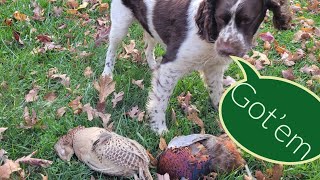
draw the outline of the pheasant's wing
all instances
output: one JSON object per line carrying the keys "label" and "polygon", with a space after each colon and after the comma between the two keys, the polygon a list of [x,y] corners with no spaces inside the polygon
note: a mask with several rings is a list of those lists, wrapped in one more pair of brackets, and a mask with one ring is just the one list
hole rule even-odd
{"label": "pheasant's wing", "polygon": [[215,136],[208,134],[190,134],[192,135],[183,136],[179,136],[174,138],[169,142],[168,147],[169,148],[174,148],[185,147],[197,142],[204,140],[206,140],[210,138],[212,138]]}
{"label": "pheasant's wing", "polygon": [[97,156],[98,159],[101,159],[102,162],[106,161],[107,162],[111,162],[118,166],[123,167],[130,169],[138,170],[140,166],[141,167],[145,167],[148,162],[148,160],[146,163],[146,159],[144,154],[146,154],[144,149],[139,147],[138,143],[134,142],[133,141],[129,139],[110,132],[108,132],[101,134],[100,138],[94,143],[92,151],[94,151]]}

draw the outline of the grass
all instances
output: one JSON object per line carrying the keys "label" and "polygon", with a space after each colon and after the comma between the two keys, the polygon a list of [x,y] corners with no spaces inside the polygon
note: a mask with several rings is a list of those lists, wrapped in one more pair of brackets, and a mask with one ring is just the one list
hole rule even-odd
{"label": "grass", "polygon": [[[38,151],[35,157],[51,160],[55,162],[48,168],[42,168],[23,165],[28,179],[41,179],[40,173],[46,175],[51,179],[90,179],[91,175],[98,179],[116,179],[92,171],[75,157],[68,163],[61,161],[55,153],[53,147],[58,138],[72,128],[79,125],[83,125],[87,127],[97,126],[102,127],[102,123],[98,118],[88,122],[85,114],[74,115],[71,109],[67,107],[67,113],[60,120],[56,116],[56,109],[65,106],[79,95],[83,96],[82,103],[95,105],[97,101],[97,93],[94,89],[92,83],[102,73],[107,44],[95,47],[92,35],[95,31],[93,27],[95,20],[102,15],[96,10],[91,12],[84,10],[93,20],[86,25],[82,25],[83,20],[66,13],[67,6],[64,1],[50,2],[46,0],[37,1],[44,10],[45,21],[15,21],[12,27],[0,24],[0,83],[6,81],[9,88],[0,88],[0,126],[9,128],[4,134],[4,139],[0,141],[0,149],[5,149],[12,160],[27,155],[36,150]],[[145,64],[134,63],[127,59],[118,59],[115,69],[116,92],[125,91],[124,100],[113,109],[111,105],[111,96],[108,100],[107,112],[112,114],[115,132],[138,141],[155,156],[160,152],[158,147],[159,137],[150,130],[145,122],[138,122],[123,115],[133,107],[137,105],[144,110],[150,83],[151,72]],[[175,108],[178,121],[174,123],[167,121],[171,131],[165,136],[167,142],[175,136],[200,132],[200,128],[188,121],[185,116],[179,109],[176,97],[183,92],[189,91],[193,94],[192,103],[197,106],[200,111],[200,117],[204,120],[207,133],[219,135],[219,129],[215,119],[219,116],[213,109],[209,100],[208,94],[198,74],[192,73],[179,82],[169,103],[169,109]],[[285,166],[284,179],[320,179],[320,159],[311,163],[295,166]],[[31,54],[32,50],[41,45],[35,38],[40,34],[49,34],[55,43],[60,44],[64,47],[70,46],[74,47],[79,43],[87,42],[87,46],[83,45],[76,47],[77,52],[63,51],[49,51],[43,54]],[[33,13],[29,0],[21,0],[17,1],[9,1],[1,5],[0,20],[11,18],[14,11],[19,11],[31,17]],[[277,32],[270,24],[266,24],[262,32],[271,31],[282,46],[286,45],[287,49],[294,51],[302,46],[297,43],[292,43],[293,35],[301,26],[289,31]],[[25,107],[35,109],[40,124],[29,130],[17,128],[23,121],[23,112]],[[46,77],[48,69],[56,66],[60,73],[70,75],[72,93],[55,80],[51,80]],[[305,58],[294,67],[295,81],[305,86],[310,77],[302,73],[298,70],[306,64],[315,64],[319,66],[319,63],[312,62]],[[130,36],[123,41],[128,44],[130,39],[134,39],[139,50],[143,51],[142,30],[139,25],[134,25],[129,32]],[[260,161],[248,154],[243,153],[251,169],[266,171],[272,164]],[[261,74],[281,77],[281,71],[288,68],[283,65],[274,64],[261,71]],[[29,103],[25,102],[24,97],[32,88],[33,84],[40,85],[39,98],[36,102]],[[234,63],[225,74],[239,80],[242,75],[238,67]],[[227,175],[221,175],[218,179],[242,179],[243,172],[239,170]],[[53,103],[49,103],[43,99],[45,93],[55,91],[58,97]],[[131,79],[144,79],[146,89],[142,90],[131,84]],[[314,19],[317,27],[320,25],[320,16],[305,11],[301,16]],[[12,37],[13,30],[20,31],[24,46],[19,45]],[[65,9],[60,17],[53,17],[53,6],[61,6]],[[85,78],[82,73],[87,66],[91,67],[94,72],[92,78]],[[277,61],[281,58],[273,50],[269,55],[270,60]],[[316,83],[312,89],[319,97],[320,93],[320,84]],[[81,51],[93,53],[88,57],[78,57]],[[67,32],[73,36],[68,43],[66,36]],[[163,54],[163,50],[158,47],[156,51],[158,55]],[[258,40],[259,45],[256,50],[262,50],[262,42]],[[64,29],[57,29],[62,23],[68,27]],[[85,31],[90,31],[90,35],[85,35]],[[34,27],[37,32],[31,32]],[[167,114],[170,120],[170,110]],[[19,179],[16,175],[12,179]],[[41,125],[47,126],[44,130]],[[119,53],[123,50],[119,49]]]}

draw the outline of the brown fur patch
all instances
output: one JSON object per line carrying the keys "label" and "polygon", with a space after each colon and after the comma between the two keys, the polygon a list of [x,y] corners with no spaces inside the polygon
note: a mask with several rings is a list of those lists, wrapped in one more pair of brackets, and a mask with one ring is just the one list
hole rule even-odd
{"label": "brown fur patch", "polygon": [[178,51],[183,41],[185,40],[188,29],[188,24],[187,20],[188,16],[188,11],[190,4],[190,0],[158,0],[155,6],[154,11],[154,15],[153,22],[156,30],[162,40],[167,46],[167,52],[163,58],[162,63],[164,63],[175,60]]}

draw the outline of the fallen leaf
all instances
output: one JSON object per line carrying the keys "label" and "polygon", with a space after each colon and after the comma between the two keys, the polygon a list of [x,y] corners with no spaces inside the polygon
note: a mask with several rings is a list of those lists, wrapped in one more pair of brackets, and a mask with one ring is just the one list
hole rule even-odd
{"label": "fallen leaf", "polygon": [[15,162],[11,160],[6,160],[4,164],[1,166],[0,167],[0,179],[10,179],[10,175],[14,172],[22,170],[21,169],[19,163]]}
{"label": "fallen leaf", "polygon": [[53,74],[51,77],[51,79],[59,79],[61,84],[66,87],[70,87],[70,77],[67,76],[67,74]]}
{"label": "fallen leaf", "polygon": [[71,101],[68,105],[70,106],[68,107],[71,107],[74,112],[74,114],[79,114],[83,111],[82,110],[83,107],[81,102],[80,102],[82,98],[82,96],[78,96],[75,100]]}
{"label": "fallen leaf", "polygon": [[192,96],[190,92],[188,91],[186,96],[185,93],[181,93],[178,97],[177,96],[178,102],[185,113],[187,114],[188,108],[190,105],[190,101]]}
{"label": "fallen leaf", "polygon": [[42,21],[46,18],[42,16],[44,15],[44,10],[40,7],[38,3],[34,2],[32,3],[34,8],[33,12],[34,14],[32,18],[33,20],[37,20]]}
{"label": "fallen leaf", "polygon": [[25,123],[20,125],[20,128],[26,129],[30,129],[31,128],[35,125],[37,124],[38,120],[37,115],[34,109],[32,109],[32,114],[30,118],[30,116],[28,107],[25,107],[23,116]]}
{"label": "fallen leaf", "polygon": [[78,10],[85,9],[88,5],[89,3],[84,1],[77,9]]}
{"label": "fallen leaf", "polygon": [[147,151],[146,151],[148,156],[150,160],[150,164],[155,167],[158,165],[158,160],[155,158],[154,157],[150,152],[148,149]]}
{"label": "fallen leaf", "polygon": [[177,119],[175,110],[172,108],[171,113],[171,121],[175,123],[177,122]]}
{"label": "fallen leaf", "polygon": [[60,108],[56,111],[56,114],[59,119],[60,118],[66,113],[66,107],[62,107]]}
{"label": "fallen leaf", "polygon": [[194,110],[191,110],[188,114],[187,119],[188,119],[198,125],[201,129],[201,134],[204,134],[205,133],[204,124],[202,120],[198,117],[198,112]]}
{"label": "fallen leaf", "polygon": [[85,104],[82,109],[84,113],[85,111],[87,113],[87,117],[89,121],[92,121],[95,115],[95,111],[91,106],[88,102],[88,104]]}
{"label": "fallen leaf", "polygon": [[44,98],[45,100],[51,102],[53,102],[57,97],[55,93],[56,92],[50,92],[48,93],[44,96]]}
{"label": "fallen leaf", "polygon": [[319,67],[315,65],[309,66],[305,65],[304,67],[300,69],[301,72],[306,73],[310,75],[315,76],[320,75],[320,69]]}
{"label": "fallen leaf", "polygon": [[255,174],[256,179],[259,180],[268,180],[261,171],[256,171]]}
{"label": "fallen leaf", "polygon": [[69,9],[66,11],[67,13],[68,14],[74,15],[78,13],[78,10],[76,9]]}
{"label": "fallen leaf", "polygon": [[[5,132],[8,128],[0,127],[0,140],[2,140],[3,139],[2,133]],[[1,160],[0,161],[1,162]],[[1,159],[1,158],[0,158]]]}
{"label": "fallen leaf", "polygon": [[55,66],[54,68],[50,68],[47,73],[47,77],[50,78],[52,78],[52,75],[56,74],[58,71],[58,70]]}
{"label": "fallen leaf", "polygon": [[24,43],[21,39],[20,37],[20,33],[16,31],[13,31],[13,36],[14,38],[20,45],[24,45]]}
{"label": "fallen leaf", "polygon": [[12,26],[13,24],[13,20],[11,18],[7,18],[4,20],[4,24],[7,26]]}
{"label": "fallen leaf", "polygon": [[109,121],[110,123],[111,114],[104,114],[100,112],[97,112],[97,116],[101,118],[103,124],[102,124],[105,129],[112,129],[113,124],[111,123],[108,127]]}
{"label": "fallen leaf", "polygon": [[113,107],[114,109],[116,107],[117,103],[123,100],[124,92],[122,91],[118,93],[114,92],[114,98],[112,99]]}
{"label": "fallen leaf", "polygon": [[136,80],[132,79],[132,84],[134,84],[141,88],[143,91],[144,88],[143,79],[141,80]]}
{"label": "fallen leaf", "polygon": [[77,1],[75,0],[67,0],[67,3],[66,3],[69,8],[76,9],[79,5]]}
{"label": "fallen leaf", "polygon": [[84,71],[84,76],[87,78],[91,77],[93,72],[92,71],[91,67],[86,67]]}
{"label": "fallen leaf", "polygon": [[271,62],[268,58],[266,54],[262,53],[258,52],[260,51],[254,51],[253,49],[252,53],[253,51],[253,56],[252,54],[251,58],[255,58],[260,57],[255,61],[261,61],[263,65],[270,65],[271,63]]}
{"label": "fallen leaf", "polygon": [[43,43],[47,43],[52,41],[50,37],[47,35],[37,35],[36,37],[38,41],[42,42]]}
{"label": "fallen leaf", "polygon": [[167,144],[164,138],[160,137],[159,148],[162,152],[163,151],[167,148]]}
{"label": "fallen leaf", "polygon": [[40,87],[38,86],[34,86],[32,90],[28,91],[30,92],[25,96],[25,101],[28,102],[33,102],[37,100],[38,98],[38,93],[40,89]]}
{"label": "fallen leaf", "polygon": [[63,8],[62,7],[58,7],[54,6],[53,8],[54,16],[56,17],[60,17],[63,11]]}
{"label": "fallen leaf", "polygon": [[293,75],[293,70],[291,69],[287,69],[289,70],[283,70],[282,72],[282,76],[286,79],[290,80],[294,80],[295,78],[294,73]]}
{"label": "fallen leaf", "polygon": [[98,82],[96,81],[94,81],[94,87],[99,93],[99,100],[97,104],[97,110],[100,112],[104,112],[105,108],[105,103],[106,99],[111,93],[115,91],[115,83],[110,76],[101,76]]}
{"label": "fallen leaf", "polygon": [[109,8],[109,4],[107,3],[101,3],[99,7],[99,12],[102,13],[108,10]]}
{"label": "fallen leaf", "polygon": [[42,178],[42,180],[48,180],[48,176],[46,176],[40,173],[40,174]]}
{"label": "fallen leaf", "polygon": [[53,162],[48,160],[33,158],[31,157],[38,151],[35,151],[33,152],[29,155],[28,156],[24,156],[20,158],[15,161],[17,163],[21,163],[28,164],[34,166],[40,166],[45,168],[50,166]]}
{"label": "fallen leaf", "polygon": [[232,85],[233,84],[237,82],[232,78],[233,77],[228,76],[227,77],[223,79],[223,85],[227,87]]}
{"label": "fallen leaf", "polygon": [[132,107],[130,111],[125,114],[129,115],[129,117],[133,119],[134,118],[138,117],[138,115],[140,111],[138,107],[139,106],[136,106]]}
{"label": "fallen leaf", "polygon": [[20,11],[15,11],[13,15],[14,18],[19,21],[24,21],[28,20],[28,16],[25,15],[25,14],[18,12]]}
{"label": "fallen leaf", "polygon": [[262,33],[260,34],[260,38],[264,41],[266,41],[270,43],[272,43],[274,40],[274,36],[269,32],[265,32],[267,33]]}

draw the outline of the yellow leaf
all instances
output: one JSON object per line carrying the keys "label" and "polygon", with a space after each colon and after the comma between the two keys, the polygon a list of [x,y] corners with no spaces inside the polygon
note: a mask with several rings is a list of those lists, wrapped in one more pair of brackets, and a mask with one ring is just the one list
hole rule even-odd
{"label": "yellow leaf", "polygon": [[99,12],[102,13],[104,11],[108,10],[109,8],[109,4],[107,3],[102,3],[99,8]]}
{"label": "yellow leaf", "polygon": [[68,9],[67,11],[67,15],[68,14],[74,15],[77,14],[78,10],[77,12],[77,9]]}
{"label": "yellow leaf", "polygon": [[84,3],[80,5],[77,9],[77,10],[86,8],[88,6],[88,2],[82,2]]}
{"label": "yellow leaf", "polygon": [[16,20],[21,21],[25,21],[28,19],[28,15],[27,17],[26,15],[19,12],[20,11],[15,11],[13,15]]}

